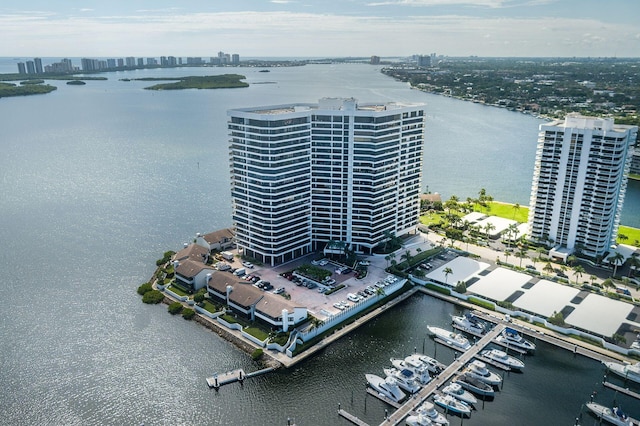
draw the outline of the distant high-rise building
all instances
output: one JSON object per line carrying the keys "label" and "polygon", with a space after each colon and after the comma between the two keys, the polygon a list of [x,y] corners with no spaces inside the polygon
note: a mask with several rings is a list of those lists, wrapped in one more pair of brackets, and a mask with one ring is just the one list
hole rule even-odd
{"label": "distant high-rise building", "polygon": [[431,56],[427,55],[418,55],[417,58],[417,66],[420,67],[430,67],[431,65]]}
{"label": "distant high-rise building", "polygon": [[171,66],[176,66],[177,64],[177,62],[176,57],[172,56],[169,56],[167,59],[168,65]]}
{"label": "distant high-rise building", "polygon": [[19,62],[17,65],[18,69],[18,73],[21,74],[26,74],[26,67],[24,62]]}
{"label": "distant high-rise building", "polygon": [[26,61],[27,74],[34,74],[36,73],[35,69],[35,65],[34,61],[28,60],[30,61]]}
{"label": "distant high-rise building", "polygon": [[107,68],[116,68],[116,59],[107,59]]}
{"label": "distant high-rise building", "polygon": [[384,242],[390,231],[400,236],[415,231],[418,224],[425,122],[424,106],[390,103],[360,104],[354,99],[321,99],[318,104],[294,104],[229,110],[230,158],[232,193],[232,211],[238,247],[247,255],[268,264],[282,263],[322,248],[333,241],[332,250],[350,249],[359,252],[371,253],[374,246]]}
{"label": "distant high-rise building", "polygon": [[143,67],[144,65],[144,58],[137,58],[137,66],[139,67]]}
{"label": "distant high-rise building", "polygon": [[231,63],[235,65],[239,64],[240,62],[240,55],[238,54],[232,54],[231,59]]}
{"label": "distant high-rise building", "polygon": [[35,73],[40,74],[44,73],[43,72],[43,67],[41,58],[34,58],[35,69]]}
{"label": "distant high-rise building", "polygon": [[151,58],[147,58],[147,65],[152,66],[154,66],[158,64],[156,58],[155,58],[149,57]]}
{"label": "distant high-rise building", "polygon": [[168,61],[166,56],[161,56],[160,59],[160,65],[163,66],[168,66]]}
{"label": "distant high-rise building", "polygon": [[125,65],[124,59],[122,58],[118,58],[117,61],[117,66],[120,68],[124,67]]}
{"label": "distant high-rise building", "polygon": [[586,117],[578,114],[570,114],[563,120],[557,120],[549,124],[540,125],[529,211],[529,237],[534,241],[550,245],[567,253],[576,250],[590,256],[602,256],[615,244],[627,183],[633,144],[636,140],[637,126],[617,125],[609,118]]}
{"label": "distant high-rise building", "polygon": [[380,63],[380,57],[378,56],[373,55],[370,59],[370,64],[375,65],[381,64]]}
{"label": "distant high-rise building", "polygon": [[125,58],[126,66],[129,67],[135,67],[136,65],[136,58],[134,57],[127,57]]}

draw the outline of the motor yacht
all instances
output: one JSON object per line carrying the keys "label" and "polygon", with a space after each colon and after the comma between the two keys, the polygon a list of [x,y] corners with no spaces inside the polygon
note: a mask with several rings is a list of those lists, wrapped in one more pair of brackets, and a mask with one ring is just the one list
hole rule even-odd
{"label": "motor yacht", "polygon": [[444,415],[436,410],[434,404],[429,401],[426,401],[416,409],[416,412],[425,416],[429,418],[433,424],[440,425],[449,425],[449,422]]}
{"label": "motor yacht", "polygon": [[467,331],[473,334],[485,334],[485,324],[477,317],[471,313],[467,313],[462,316],[452,316],[452,320],[453,324],[463,331]]}
{"label": "motor yacht", "polygon": [[391,377],[395,379],[399,387],[412,394],[416,393],[421,389],[421,385],[417,382],[415,374],[411,371],[407,369],[400,370],[396,368],[383,368],[384,373],[387,377]]}
{"label": "motor yacht", "polygon": [[447,366],[436,359],[425,355],[416,353],[405,358],[405,362],[410,365],[419,365],[421,364],[425,366],[431,374],[436,375],[441,373]]}
{"label": "motor yacht", "polygon": [[490,385],[495,386],[499,386],[502,382],[502,378],[497,374],[489,370],[484,362],[478,360],[474,360],[470,362],[464,372]]}
{"label": "motor yacht", "polygon": [[607,369],[612,372],[624,378],[635,382],[640,384],[640,362],[633,364],[624,364],[613,362],[603,362]]}
{"label": "motor yacht", "polygon": [[507,327],[501,333],[495,340],[507,346],[509,346],[530,352],[534,352],[536,348],[535,344],[525,339],[519,334],[517,330]]}
{"label": "motor yacht", "polygon": [[468,373],[463,373],[456,378],[454,382],[459,384],[465,389],[477,395],[487,397],[495,397],[495,391],[493,387],[489,384],[484,382],[472,375]]}
{"label": "motor yacht", "polygon": [[428,417],[422,414],[416,414],[418,415],[414,415],[408,416],[405,420],[405,424],[408,426],[430,426],[434,424]]}
{"label": "motor yacht", "polygon": [[431,377],[428,369],[424,365],[420,364],[414,364],[410,363],[405,360],[395,358],[391,358],[391,362],[393,366],[400,371],[407,370],[413,373],[416,381],[421,384],[425,385],[431,381]]}
{"label": "motor yacht", "polygon": [[465,337],[460,334],[434,326],[427,326],[427,328],[431,334],[440,339],[444,341],[446,344],[462,351],[465,351],[471,347],[470,343]]}
{"label": "motor yacht", "polygon": [[523,361],[509,355],[505,352],[501,350],[497,349],[488,349],[480,352],[480,355],[495,362],[511,369],[515,371],[522,371],[525,365]]}
{"label": "motor yacht", "polygon": [[468,391],[462,388],[461,384],[453,383],[453,382],[443,388],[442,392],[470,405],[476,404],[478,401],[476,397]]}
{"label": "motor yacht", "polygon": [[396,402],[402,401],[406,396],[406,395],[399,387],[397,382],[394,378],[388,377],[384,379],[376,375],[370,374],[365,374],[365,377],[369,386],[371,387],[380,394]]}
{"label": "motor yacht", "polygon": [[470,417],[471,409],[469,405],[457,399],[450,395],[435,394],[433,397],[434,402],[438,405],[445,409],[445,412],[453,413],[458,414],[462,416]]}
{"label": "motor yacht", "polygon": [[617,426],[632,426],[633,424],[631,420],[619,407],[615,407],[611,408],[605,406],[594,402],[587,402],[586,406],[595,416]]}

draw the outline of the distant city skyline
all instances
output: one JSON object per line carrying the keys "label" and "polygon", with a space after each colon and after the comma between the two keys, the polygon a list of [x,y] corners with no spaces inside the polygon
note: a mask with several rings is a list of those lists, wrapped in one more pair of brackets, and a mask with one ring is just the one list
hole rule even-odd
{"label": "distant city skyline", "polygon": [[276,57],[401,56],[434,52],[447,56],[618,57],[640,57],[640,28],[636,22],[640,12],[640,2],[625,0],[505,0],[238,0],[232,2],[210,2],[202,0],[138,0],[134,2],[115,1],[52,2],[44,0],[4,0],[0,6],[0,56],[38,57],[184,56],[210,56],[219,50],[238,52],[244,57]]}

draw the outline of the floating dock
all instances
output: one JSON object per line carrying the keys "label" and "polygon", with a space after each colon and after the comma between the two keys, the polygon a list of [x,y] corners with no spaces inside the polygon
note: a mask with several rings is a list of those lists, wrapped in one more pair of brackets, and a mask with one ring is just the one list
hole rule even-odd
{"label": "floating dock", "polygon": [[634,398],[640,400],[640,394],[630,390],[630,389],[619,386],[607,381],[603,381],[603,386],[614,390],[618,392]]}
{"label": "floating dock", "polygon": [[383,401],[388,404],[397,409],[401,406],[401,404],[391,399],[384,395],[377,392],[373,389],[369,387],[367,387],[367,393]]}
{"label": "floating dock", "polygon": [[271,367],[259,370],[246,374],[243,369],[238,369],[219,374],[215,374],[211,377],[206,378],[207,385],[211,388],[218,390],[221,386],[232,383],[238,382],[243,383],[245,379],[251,378],[260,375],[270,372],[274,370],[274,368]]}
{"label": "floating dock", "polygon": [[338,410],[338,414],[342,417],[354,424],[360,426],[369,426],[368,424],[357,417],[351,414],[340,408]]}

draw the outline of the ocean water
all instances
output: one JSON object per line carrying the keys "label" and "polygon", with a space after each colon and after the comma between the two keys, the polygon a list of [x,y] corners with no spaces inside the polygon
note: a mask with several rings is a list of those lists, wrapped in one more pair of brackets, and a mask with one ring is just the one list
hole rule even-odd
{"label": "ocean water", "polygon": [[[497,200],[528,203],[538,125],[542,121],[525,115],[422,93],[381,75],[377,66],[348,64],[279,68],[263,74],[254,69],[190,69],[144,70],[107,74],[108,80],[75,87],[57,82],[58,90],[47,95],[0,99],[2,127],[0,166],[0,264],[5,272],[0,287],[6,304],[0,312],[0,385],[2,399],[0,414],[6,424],[167,424],[284,425],[289,417],[299,425],[347,424],[336,416],[337,404],[375,425],[383,419],[385,404],[364,395],[364,373],[381,373],[389,358],[422,349],[448,363],[453,355],[424,337],[426,324],[446,324],[455,306],[424,296],[417,296],[292,369],[252,379],[243,386],[230,385],[217,392],[207,389],[204,377],[239,367],[249,371],[258,368],[248,356],[200,325],[167,315],[165,306],[144,306],[134,290],[153,273],[155,260],[166,250],[177,249],[196,234],[231,225],[226,113],[229,108],[297,102],[314,102],[325,96],[353,96],[363,101],[423,102],[427,104],[427,145],[425,149],[424,184],[432,191],[467,198],[483,187]],[[594,388],[603,404],[618,400],[639,418],[640,409],[629,400],[597,386],[604,370],[597,363],[543,345],[535,356],[527,359],[527,372],[508,376],[502,393],[464,424],[572,424]],[[156,92],[142,90],[149,82],[123,82],[121,78],[196,75],[226,72],[242,72],[251,86],[245,89]],[[637,220],[637,186],[631,185],[622,222]]]}

